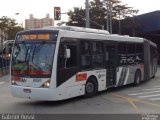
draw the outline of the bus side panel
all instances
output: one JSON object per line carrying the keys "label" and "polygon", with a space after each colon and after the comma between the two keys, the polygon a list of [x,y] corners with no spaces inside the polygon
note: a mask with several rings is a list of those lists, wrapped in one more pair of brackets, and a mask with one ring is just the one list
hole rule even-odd
{"label": "bus side panel", "polygon": [[139,65],[134,65],[118,67],[117,78],[116,86],[120,86],[129,84],[134,83],[134,79],[137,68],[138,69],[142,70],[141,71],[141,77],[142,75],[141,79],[143,80],[144,79],[143,75],[144,77],[144,68],[141,66],[145,66],[142,64],[137,64]]}
{"label": "bus side panel", "polygon": [[150,78],[150,47],[149,42],[145,40],[144,43],[144,80],[149,80]]}
{"label": "bus side panel", "polygon": [[156,71],[157,65],[157,54],[156,47],[150,44],[150,69],[151,69],[150,73],[150,77],[154,77],[157,70]]}
{"label": "bus side panel", "polygon": [[86,94],[85,93],[85,87],[86,81],[87,81],[89,77],[93,76],[97,79],[98,85],[98,91],[101,91],[106,89],[106,69],[103,69],[99,70],[93,70],[89,71],[79,72],[70,78],[68,79],[59,86],[57,88],[57,93],[56,98],[59,100],[66,99],[78,96]]}

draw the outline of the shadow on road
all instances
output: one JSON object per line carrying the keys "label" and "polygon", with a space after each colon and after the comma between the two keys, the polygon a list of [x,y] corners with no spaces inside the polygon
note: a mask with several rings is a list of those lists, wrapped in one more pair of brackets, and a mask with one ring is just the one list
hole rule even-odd
{"label": "shadow on road", "polygon": [[26,101],[25,99],[25,101],[17,102],[17,104],[25,105],[30,106],[36,106],[49,107],[60,106],[64,106],[66,104],[67,106],[68,103],[72,103],[83,100],[88,99],[83,97],[84,96],[80,96],[78,97],[72,98],[64,100],[56,101],[38,101],[30,100]]}

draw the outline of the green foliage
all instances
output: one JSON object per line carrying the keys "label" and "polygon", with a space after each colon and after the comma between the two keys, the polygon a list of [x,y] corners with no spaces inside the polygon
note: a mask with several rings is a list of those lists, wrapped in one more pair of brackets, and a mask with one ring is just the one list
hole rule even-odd
{"label": "green foliage", "polygon": [[85,17],[84,19],[85,14],[85,10],[84,9],[75,7],[74,10],[75,11],[70,11],[68,12],[69,18],[69,22],[65,23],[68,25],[74,26],[85,27]]}
{"label": "green foliage", "polygon": [[[129,27],[131,32],[132,28],[132,17],[139,12],[138,11],[138,10],[133,9],[133,8],[128,6],[127,4],[123,4],[120,0],[93,0],[89,2],[90,6],[90,24],[91,28],[94,28],[101,29],[101,26],[94,24],[94,22],[95,22],[101,25],[104,25],[106,30],[107,19],[109,19],[109,15],[110,13],[112,17],[113,33],[117,34],[118,32],[119,27],[121,23],[120,21],[121,21],[125,20],[125,21],[125,22],[121,22],[123,23],[124,26],[121,27],[123,33],[121,34],[126,34],[124,29],[127,28],[127,31]],[[76,7],[74,9],[68,12],[69,17],[69,21],[65,24],[72,26],[86,27],[85,26],[85,9]],[[131,20],[126,20],[126,18]]]}
{"label": "green foliage", "polygon": [[17,33],[17,32],[25,30],[20,26],[16,26],[14,27],[13,28],[8,30],[8,39],[11,40],[15,39],[15,37]]}
{"label": "green foliage", "polygon": [[[90,2],[90,8],[91,6],[90,13],[90,19],[94,21],[95,22],[96,22],[101,25],[103,25],[106,21],[106,10],[104,6],[104,3],[99,0],[94,0]],[[92,29],[93,28],[97,28],[101,29],[102,28],[98,26],[91,22]]]}
{"label": "green foliage", "polygon": [[8,35],[8,39],[15,39],[15,36],[17,32],[24,30],[21,26],[18,26],[18,24],[15,19],[12,19],[6,16],[2,16],[4,17],[0,18],[0,28],[4,30]]}

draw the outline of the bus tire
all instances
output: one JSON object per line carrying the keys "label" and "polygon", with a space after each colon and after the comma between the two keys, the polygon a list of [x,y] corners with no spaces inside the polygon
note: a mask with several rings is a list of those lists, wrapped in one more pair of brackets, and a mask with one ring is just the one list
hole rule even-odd
{"label": "bus tire", "polygon": [[98,90],[98,84],[96,78],[92,77],[88,79],[85,85],[85,97],[89,98],[94,96],[94,94],[95,96]]}
{"label": "bus tire", "polygon": [[140,84],[141,80],[141,71],[139,70],[137,70],[135,74],[134,81],[134,85],[137,86]]}

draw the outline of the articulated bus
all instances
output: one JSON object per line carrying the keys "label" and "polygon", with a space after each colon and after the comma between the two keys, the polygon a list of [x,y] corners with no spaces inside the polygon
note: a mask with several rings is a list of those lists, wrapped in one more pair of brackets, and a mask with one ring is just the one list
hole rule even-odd
{"label": "articulated bus", "polygon": [[157,46],[152,42],[142,38],[134,37],[115,35],[103,30],[98,30],[94,29],[75,27],[65,26],[63,27],[51,27],[33,30],[24,31],[17,33],[16,38],[13,49],[11,61],[11,92],[13,96],[18,97],[31,99],[36,100],[53,101],[62,100],[74,97],[83,95],[87,97],[92,97],[99,91],[107,90],[108,88],[121,86],[129,84],[133,84],[138,85],[143,81],[148,80],[154,77],[157,70]]}

